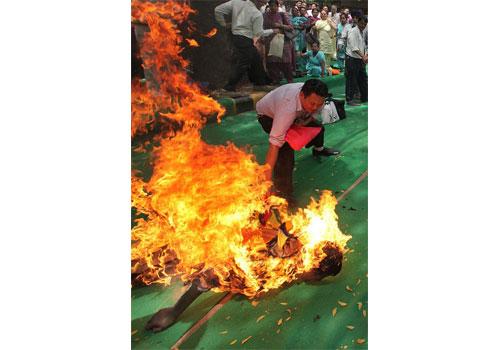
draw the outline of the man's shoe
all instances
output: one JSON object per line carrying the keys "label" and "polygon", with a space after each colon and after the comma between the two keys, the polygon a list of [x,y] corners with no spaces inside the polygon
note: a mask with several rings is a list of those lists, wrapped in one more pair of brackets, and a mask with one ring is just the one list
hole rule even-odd
{"label": "man's shoe", "polygon": [[316,151],[318,150],[313,149],[312,153],[314,157],[322,156],[326,156],[324,157],[339,155],[341,152],[332,148],[328,148],[324,147],[321,151]]}

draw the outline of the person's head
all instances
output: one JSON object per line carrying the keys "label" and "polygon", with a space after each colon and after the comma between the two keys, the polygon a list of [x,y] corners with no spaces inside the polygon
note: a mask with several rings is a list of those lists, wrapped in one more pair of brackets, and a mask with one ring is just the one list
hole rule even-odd
{"label": "person's head", "polygon": [[342,25],[345,25],[347,22],[347,17],[345,13],[341,13],[340,16],[340,21]]}
{"label": "person's head", "polygon": [[348,8],[345,8],[344,11],[344,13],[348,16],[350,12]]}
{"label": "person's head", "polygon": [[364,16],[362,10],[354,10],[351,15],[352,19],[353,26],[356,26],[359,18]]}
{"label": "person's head", "polygon": [[319,51],[320,47],[320,46],[319,42],[313,42],[311,45],[312,50],[315,54],[316,53]]}
{"label": "person's head", "polygon": [[327,15],[329,11],[328,6],[323,6],[322,10],[325,11],[326,11]]}
{"label": "person's head", "polygon": [[357,18],[357,26],[358,26],[360,31],[362,32],[366,27],[366,25],[368,22],[368,20],[366,16],[362,16]]}
{"label": "person's head", "polygon": [[257,7],[257,8],[261,8],[263,6],[267,5],[268,1],[269,0],[252,0],[250,1],[254,2]]}
{"label": "person's head", "polygon": [[296,7],[298,8],[302,7],[302,2],[301,1],[297,1],[295,4]]}
{"label": "person's head", "polygon": [[318,79],[308,79],[304,84],[299,95],[299,99],[302,107],[306,112],[311,113],[316,111],[323,106],[326,97],[328,97],[328,88],[325,83]]}
{"label": "person's head", "polygon": [[337,7],[336,5],[332,5],[331,8],[331,12],[332,16],[337,13]]}
{"label": "person's head", "polygon": [[272,13],[276,13],[278,10],[278,4],[277,0],[270,0],[268,4],[270,9],[271,14]]}
{"label": "person's head", "polygon": [[317,7],[318,7],[316,3],[312,3],[311,6],[311,10],[317,9]]}
{"label": "person's head", "polygon": [[314,18],[318,18],[319,10],[318,12],[318,8],[317,10],[316,8],[312,10],[312,15]]}
{"label": "person's head", "polygon": [[328,16],[328,15],[327,11],[322,10],[320,14],[320,18],[323,20],[326,20]]}
{"label": "person's head", "polygon": [[301,16],[306,17],[307,15],[307,8],[303,6],[299,9],[300,11]]}
{"label": "person's head", "polygon": [[300,12],[298,7],[296,6],[295,5],[292,9],[292,13],[293,17],[297,17],[300,16]]}

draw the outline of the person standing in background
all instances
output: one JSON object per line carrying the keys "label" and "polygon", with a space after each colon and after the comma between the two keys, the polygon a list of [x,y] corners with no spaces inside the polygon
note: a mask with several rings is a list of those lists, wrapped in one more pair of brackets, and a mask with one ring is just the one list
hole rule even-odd
{"label": "person standing in background", "polygon": [[292,10],[292,17],[291,21],[294,28],[295,37],[294,40],[294,44],[296,63],[295,69],[297,73],[302,74],[305,70],[305,61],[301,55],[302,51],[306,51],[305,30],[305,26],[308,21],[308,19],[300,14],[299,8],[295,7]]}
{"label": "person standing in background", "polygon": [[340,23],[340,13],[337,12],[337,6],[333,5],[331,7],[331,13],[330,11],[329,15],[337,25]]}
{"label": "person standing in background", "polygon": [[338,68],[342,71],[344,70],[345,64],[345,46],[342,38],[342,34],[344,31],[347,24],[347,19],[345,14],[341,12],[340,17],[340,22],[337,27],[337,68]]}
{"label": "person standing in background", "polygon": [[287,12],[286,9],[285,4],[284,6],[283,0],[277,0],[278,6],[278,12],[286,13]]}
{"label": "person standing in background", "polygon": [[[223,89],[232,92],[236,91],[236,86],[246,72],[250,80],[254,85],[261,86],[266,85],[269,81],[263,66],[261,57],[254,45],[254,38],[258,38],[262,36],[266,36],[279,32],[279,29],[263,30],[263,18],[262,13],[258,10],[261,6],[266,4],[268,0],[231,0],[217,6],[214,11],[216,20],[221,26],[230,30],[230,40],[234,48],[235,61],[232,65],[228,82]],[[226,22],[225,16],[230,17],[232,22]]]}
{"label": "person standing in background", "polygon": [[352,24],[352,18],[350,12],[348,8],[346,8],[345,7],[344,12],[346,16],[347,20],[348,23]]}
{"label": "person standing in background", "polygon": [[358,105],[353,101],[356,88],[359,88],[361,102],[363,103],[368,101],[368,87],[366,69],[366,65],[368,61],[368,57],[363,38],[362,33],[365,28],[367,23],[367,20],[364,16],[357,19],[357,26],[350,31],[347,37],[345,69],[346,87],[346,100],[349,105]]}
{"label": "person standing in background", "polygon": [[[293,82],[293,74],[295,62],[294,42],[285,36],[283,38],[282,56],[269,55],[271,47],[277,34],[273,34],[263,40],[266,47],[266,65],[268,74],[271,79],[273,84],[279,84],[281,77],[281,72],[283,73],[288,83]],[[276,0],[269,0],[270,11],[264,14],[264,29],[277,29],[281,33],[285,31],[293,31],[294,29],[286,13],[278,12],[278,5]]]}
{"label": "person standing in background", "polygon": [[319,12],[318,5],[316,3],[312,3],[311,5],[310,3],[310,8],[308,3],[308,15],[311,16],[313,15],[313,11],[316,10],[318,10],[318,14]]}
{"label": "person standing in background", "polygon": [[321,49],[325,55],[326,59],[326,63],[329,68],[332,64],[335,59],[336,61],[336,36],[337,26],[333,21],[328,15],[326,11],[322,10],[320,15],[320,19],[315,22],[315,28],[317,33],[317,37],[319,41]]}

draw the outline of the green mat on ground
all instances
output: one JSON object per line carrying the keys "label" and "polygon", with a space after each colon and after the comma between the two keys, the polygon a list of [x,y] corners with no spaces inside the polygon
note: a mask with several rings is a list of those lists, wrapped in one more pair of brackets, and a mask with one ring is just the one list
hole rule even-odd
{"label": "green mat on ground", "polygon": [[143,330],[147,322],[159,309],[172,306],[182,294],[185,289],[181,282],[177,281],[172,283],[168,288],[161,285],[154,285],[132,289],[132,347],[135,349],[161,349],[170,348],[180,337],[218,302],[222,296],[221,294],[209,292],[203,294],[182,314],[177,322],[165,332],[155,333]]}

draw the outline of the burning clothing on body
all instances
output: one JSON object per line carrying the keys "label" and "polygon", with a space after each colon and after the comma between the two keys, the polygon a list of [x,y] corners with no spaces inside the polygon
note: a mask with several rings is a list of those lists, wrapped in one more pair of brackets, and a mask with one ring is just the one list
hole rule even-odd
{"label": "burning clothing on body", "polygon": [[[230,273],[223,282],[212,268],[205,269],[204,264],[200,264],[189,278],[193,280],[189,287],[176,303],[173,307],[169,307],[160,310],[147,322],[146,329],[155,332],[159,332],[164,330],[174,324],[183,311],[197,299],[201,294],[212,289],[216,289],[221,287],[221,283],[230,284],[232,289],[239,290],[245,287],[245,280],[239,273]],[[343,253],[336,245],[326,241],[321,251],[326,255],[320,262],[318,267],[312,269],[304,272],[296,276],[296,282],[311,281],[318,281],[328,276],[335,276],[340,272],[342,265]],[[302,246],[298,237],[292,235],[289,231],[291,224],[286,222],[279,225],[275,236],[266,244],[269,255],[282,259],[286,259],[293,255],[298,254]],[[276,220],[276,216],[270,221],[272,222]]]}

